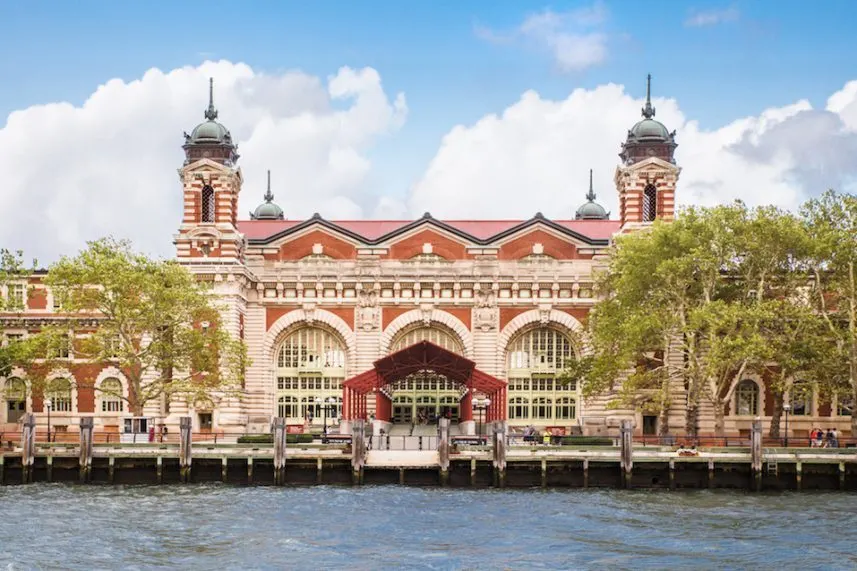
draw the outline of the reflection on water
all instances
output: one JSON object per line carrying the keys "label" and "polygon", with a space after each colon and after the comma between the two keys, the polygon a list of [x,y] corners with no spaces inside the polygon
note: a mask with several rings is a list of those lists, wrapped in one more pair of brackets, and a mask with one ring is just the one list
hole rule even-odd
{"label": "reflection on water", "polygon": [[0,569],[92,568],[272,569],[383,568],[436,569],[630,569],[793,568],[856,569],[857,559],[853,546],[857,536],[857,496],[843,493],[792,493],[758,495],[725,491],[671,492],[602,490],[548,491],[451,490],[386,486],[366,487],[249,488],[208,485],[149,487],[66,486],[45,484],[22,487],[0,487]]}

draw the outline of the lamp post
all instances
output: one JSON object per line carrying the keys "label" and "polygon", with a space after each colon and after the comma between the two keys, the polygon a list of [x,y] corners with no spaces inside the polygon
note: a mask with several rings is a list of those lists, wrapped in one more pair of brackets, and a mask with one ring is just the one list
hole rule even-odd
{"label": "lamp post", "polygon": [[783,410],[785,414],[785,428],[784,443],[784,447],[788,448],[789,436],[789,413],[791,409],[791,405],[787,403],[783,405]]}
{"label": "lamp post", "polygon": [[51,441],[51,422],[50,417],[52,405],[52,401],[49,397],[44,400],[44,406],[47,411],[47,439],[49,444]]}
{"label": "lamp post", "polygon": [[482,417],[483,411],[487,410],[491,403],[491,400],[488,398],[483,398],[479,399],[474,399],[473,404],[474,408],[479,411],[479,415],[478,436],[482,437]]}
{"label": "lamp post", "polygon": [[327,432],[327,426],[328,410],[336,401],[334,397],[329,397],[325,399],[321,399],[320,397],[315,397],[315,403],[319,405],[323,410],[323,434],[326,438]]}

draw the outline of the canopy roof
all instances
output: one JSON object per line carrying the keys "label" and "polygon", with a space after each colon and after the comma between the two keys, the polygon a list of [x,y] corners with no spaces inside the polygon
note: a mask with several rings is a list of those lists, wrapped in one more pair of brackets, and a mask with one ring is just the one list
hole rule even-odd
{"label": "canopy roof", "polygon": [[344,386],[361,393],[379,390],[385,385],[389,385],[419,371],[430,370],[468,388],[485,393],[492,393],[506,386],[506,382],[476,369],[473,361],[427,341],[422,341],[375,361],[374,368],[344,382]]}

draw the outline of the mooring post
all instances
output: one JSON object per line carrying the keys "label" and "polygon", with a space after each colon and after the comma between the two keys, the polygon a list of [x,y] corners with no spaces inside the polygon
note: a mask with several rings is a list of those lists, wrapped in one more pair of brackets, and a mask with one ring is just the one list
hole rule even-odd
{"label": "mooring post", "polygon": [[89,481],[91,476],[93,449],[93,435],[94,419],[91,417],[84,417],[80,419],[80,431],[79,438],[80,442],[79,461],[79,478],[81,483],[85,483]]}
{"label": "mooring post", "polygon": [[5,456],[1,454],[0,455],[0,486],[4,485],[5,483]]}
{"label": "mooring post", "polygon": [[283,485],[285,481],[286,449],[286,419],[283,417],[276,417],[273,422],[274,459],[274,477],[275,485]]}
{"label": "mooring post", "polygon": [[159,455],[156,459],[156,476],[158,485],[163,483],[163,457]]}
{"label": "mooring post", "polygon": [[366,451],[365,444],[365,428],[363,419],[353,420],[352,427],[352,482],[359,485],[362,481],[362,476],[365,460]]}
{"label": "mooring post", "polygon": [[583,463],[583,488],[588,488],[589,480],[589,460],[584,458]]}
{"label": "mooring post", "polygon": [[317,460],[317,468],[316,483],[320,485],[323,483],[323,460],[320,456]]}
{"label": "mooring post", "polygon": [[252,484],[254,480],[253,469],[253,457],[249,456],[247,459],[247,476],[248,484]]}
{"label": "mooring post", "polygon": [[34,461],[35,447],[35,418],[33,414],[28,413],[23,416],[22,433],[22,455],[21,459],[22,463],[22,482],[26,484],[32,482],[32,473]]}
{"label": "mooring post", "polygon": [[839,462],[839,490],[846,490],[846,466],[844,462]]}
{"label": "mooring post", "polygon": [[228,457],[223,455],[221,462],[221,479],[222,483],[228,483]]}
{"label": "mooring post", "polygon": [[633,426],[631,420],[622,420],[620,430],[620,465],[622,472],[622,477],[625,488],[631,488],[633,465]]}
{"label": "mooring post", "polygon": [[493,424],[493,462],[495,477],[495,485],[501,488],[505,488],[506,478],[506,427],[504,421],[495,421]]}
{"label": "mooring post", "polygon": [[802,486],[802,461],[797,461],[795,466],[796,472],[796,490],[801,492]]}
{"label": "mooring post", "polygon": [[470,485],[475,487],[476,483],[476,476],[477,464],[475,458],[471,458],[470,467]]}
{"label": "mooring post", "polygon": [[708,485],[709,489],[714,488],[715,472],[715,464],[713,459],[709,459],[708,464]]}
{"label": "mooring post", "polygon": [[542,488],[547,487],[547,459],[543,458],[541,461],[541,476],[540,483]]}
{"label": "mooring post", "polygon": [[675,460],[670,458],[669,463],[669,488],[674,491],[675,488]]}
{"label": "mooring post", "polygon": [[449,433],[450,419],[441,417],[438,421],[438,453],[440,476],[440,484],[445,487],[448,483],[449,474],[450,456]]}
{"label": "mooring post", "polygon": [[180,469],[180,477],[182,482],[186,483],[190,481],[191,474],[192,452],[192,425],[190,417],[180,417],[180,449],[179,453]]}
{"label": "mooring post", "polygon": [[53,481],[52,477],[52,473],[53,457],[51,452],[49,450],[46,460],[46,481],[50,483]]}
{"label": "mooring post", "polygon": [[751,428],[751,469],[755,491],[760,491],[762,482],[762,425],[761,420],[753,420]]}
{"label": "mooring post", "polygon": [[110,484],[114,484],[115,472],[115,457],[111,451],[108,461],[108,481]]}

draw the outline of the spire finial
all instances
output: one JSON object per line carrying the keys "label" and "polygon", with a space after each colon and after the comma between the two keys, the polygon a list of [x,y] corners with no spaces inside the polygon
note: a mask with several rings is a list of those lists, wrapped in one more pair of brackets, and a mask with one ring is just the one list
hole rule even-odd
{"label": "spire finial", "polygon": [[204,115],[206,119],[210,121],[214,121],[217,117],[218,113],[214,105],[213,96],[213,78],[210,78],[209,95],[209,104],[207,109]]}
{"label": "spire finial", "polygon": [[593,187],[593,171],[594,170],[590,169],[589,186],[589,190],[586,196],[587,200],[594,203],[596,196]]}
{"label": "spire finial", "polygon": [[655,109],[651,103],[651,74],[647,74],[647,85],[646,102],[645,106],[642,110],[642,114],[644,118],[649,119],[655,116]]}
{"label": "spire finial", "polygon": [[269,169],[267,172],[267,191],[263,198],[267,202],[269,203],[273,201],[274,197],[271,190],[271,172]]}

